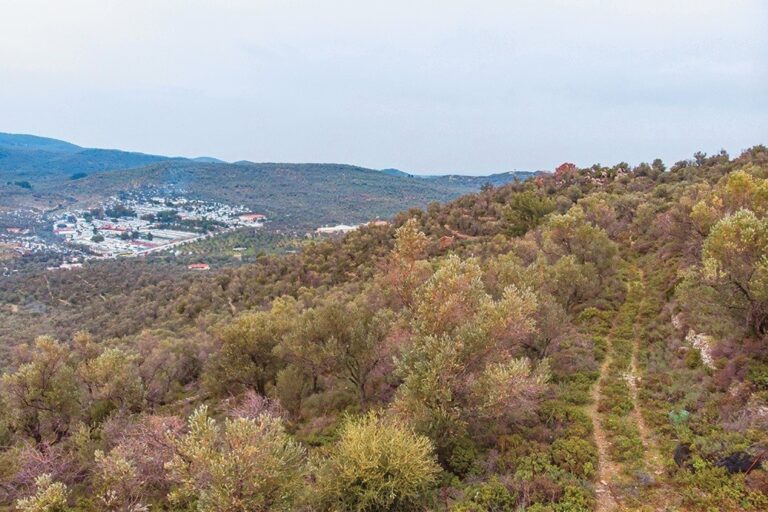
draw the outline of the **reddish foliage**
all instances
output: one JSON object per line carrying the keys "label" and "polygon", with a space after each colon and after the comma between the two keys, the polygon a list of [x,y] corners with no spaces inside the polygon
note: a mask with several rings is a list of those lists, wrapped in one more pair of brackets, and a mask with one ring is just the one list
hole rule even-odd
{"label": "reddish foliage", "polygon": [[176,416],[143,416],[136,422],[122,423],[120,419],[110,421],[105,427],[105,435],[109,438],[111,433],[116,447],[133,463],[145,484],[146,488],[156,492],[158,496],[164,496],[171,489],[166,476],[165,464],[170,461],[175,453],[171,439],[181,434],[184,429],[184,421]]}
{"label": "reddish foliage", "polygon": [[0,503],[10,503],[22,496],[30,494],[35,486],[35,479],[43,474],[50,474],[53,480],[70,485],[81,480],[84,474],[84,468],[74,455],[66,451],[59,445],[49,445],[44,443],[36,446],[29,444],[25,445],[19,453],[17,461],[18,469],[13,478],[0,484]]}
{"label": "reddish foliage", "polygon": [[557,180],[562,180],[570,178],[574,175],[577,169],[576,165],[569,162],[565,162],[560,165],[555,169],[554,176]]}
{"label": "reddish foliage", "polygon": [[236,418],[242,418],[255,419],[264,414],[277,418],[285,419],[287,415],[287,411],[282,407],[278,401],[271,400],[251,390],[246,392],[242,400],[228,411],[230,416]]}

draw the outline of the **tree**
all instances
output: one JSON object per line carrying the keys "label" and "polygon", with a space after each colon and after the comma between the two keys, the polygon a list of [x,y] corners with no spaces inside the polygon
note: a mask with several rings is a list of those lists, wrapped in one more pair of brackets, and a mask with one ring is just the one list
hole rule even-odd
{"label": "tree", "polygon": [[476,410],[483,418],[493,421],[506,421],[525,414],[535,408],[537,399],[542,392],[550,377],[548,360],[544,359],[534,367],[528,358],[519,358],[497,363],[486,366],[472,387],[472,391],[476,396]]}
{"label": "tree", "polygon": [[206,407],[202,406],[189,418],[188,433],[174,440],[176,455],[167,465],[168,472],[175,485],[169,496],[170,502],[177,506],[193,508],[202,512],[263,512],[295,509],[295,500],[303,485],[303,475],[305,471],[304,450],[289,437],[279,419],[265,413],[254,419],[246,418],[226,419],[222,425],[208,416]]}
{"label": "tree", "polygon": [[578,263],[583,264],[589,262],[593,264],[601,277],[609,274],[614,268],[614,259],[617,253],[616,244],[609,238],[604,230],[588,222],[584,211],[580,206],[574,206],[564,215],[554,215],[550,217],[542,234],[542,250],[552,258],[573,255],[577,258]]}
{"label": "tree", "polygon": [[[342,313],[343,317],[336,317],[341,321],[337,334],[328,339],[325,349],[335,363],[332,367],[332,373],[348,382],[355,388],[361,410],[366,407],[368,398],[366,386],[372,373],[389,353],[386,341],[392,319],[392,312],[386,309],[376,309],[363,297],[351,302],[336,311]],[[326,310],[326,316],[332,316],[331,312]]]}
{"label": "tree", "polygon": [[568,255],[559,259],[552,265],[546,265],[541,261],[537,267],[542,289],[548,291],[561,305],[567,312],[572,313],[576,307],[595,297],[600,293],[599,278],[595,265],[591,262],[579,263],[575,255]]}
{"label": "tree", "polygon": [[479,266],[475,260],[462,260],[458,257],[452,255],[447,258],[431,278],[416,292],[415,319],[419,332],[434,335],[449,334],[459,327],[463,325],[478,311],[482,304],[488,297],[483,288],[482,273]]}
{"label": "tree", "polygon": [[532,191],[526,191],[514,194],[509,198],[509,203],[505,208],[503,213],[504,219],[507,224],[507,231],[512,236],[519,236],[523,235],[538,225],[545,216],[554,211],[556,206],[554,201],[545,196],[543,196]]}
{"label": "tree", "polygon": [[400,421],[371,412],[359,418],[347,420],[341,428],[338,441],[318,472],[318,488],[322,511],[351,510],[371,512],[406,511],[423,511],[433,495],[440,469],[434,458],[432,445],[428,438],[417,434]]}
{"label": "tree", "polygon": [[126,456],[119,447],[106,454],[100,450],[95,451],[95,469],[96,493],[102,510],[113,512],[147,512],[148,508],[143,502],[144,480],[133,463]]}
{"label": "tree", "polygon": [[227,394],[236,394],[252,388],[262,395],[266,394],[267,385],[274,382],[280,365],[274,351],[284,335],[292,330],[299,307],[295,299],[287,296],[274,300],[270,311],[250,312],[242,314],[219,330],[218,335],[221,345],[220,351],[208,361],[204,376],[204,381],[207,388],[220,395]]}
{"label": "tree", "polygon": [[8,408],[7,412],[14,428],[27,434],[39,445],[45,440],[52,443],[60,442],[68,432],[72,423],[79,414],[81,394],[74,370],[69,360],[69,349],[49,337],[41,337],[36,340],[30,355],[30,360],[22,365],[13,373],[4,375],[1,382],[2,397]]}
{"label": "tree", "polygon": [[305,309],[297,319],[293,327],[282,339],[276,350],[277,354],[299,370],[311,383],[311,390],[314,394],[320,390],[320,378],[330,373],[337,363],[327,345],[346,328],[346,316],[340,304],[327,304],[323,307]]}
{"label": "tree", "polygon": [[719,193],[728,212],[734,212],[740,209],[748,209],[752,211],[757,215],[762,216],[768,214],[768,179],[757,179],[747,171],[758,172],[754,166],[746,166],[744,169],[731,173],[724,177],[718,185]]}
{"label": "tree", "polygon": [[338,378],[350,384],[355,391],[361,408],[365,408],[367,401],[366,386],[373,371],[388,355],[388,348],[385,342],[393,313],[385,308],[379,308],[370,302],[376,300],[370,294],[363,293],[353,300],[346,296],[331,295],[315,307],[305,310],[294,324],[294,329],[285,336],[277,351],[312,379],[314,392],[318,391],[318,378],[324,376]]}
{"label": "tree", "polygon": [[727,285],[733,289],[738,301],[746,311],[746,322],[752,333],[765,334],[768,330],[768,265],[768,219],[760,219],[750,210],[740,210],[734,214],[726,216],[713,227],[704,243],[703,254],[703,262],[706,276],[716,285]]}
{"label": "tree", "polygon": [[397,371],[403,382],[398,389],[394,409],[406,418],[421,432],[429,435],[436,445],[441,461],[448,461],[457,439],[463,437],[468,424],[482,431],[491,426],[478,422],[478,413],[483,407],[480,395],[472,392],[474,384],[494,365],[510,363],[512,351],[536,331],[534,315],[538,301],[532,292],[512,286],[507,287],[499,300],[495,300],[483,290],[480,268],[475,260],[460,261],[457,256],[447,258],[429,281],[418,291],[417,314],[414,320],[415,335],[409,348],[398,361]]}
{"label": "tree", "polygon": [[425,261],[428,239],[418,228],[418,221],[411,217],[395,233],[395,247],[387,260],[385,270],[385,280],[389,288],[392,289],[402,304],[408,307],[412,305],[414,292],[426,279],[429,274],[429,264]]}
{"label": "tree", "polygon": [[97,421],[103,419],[113,410],[134,411],[138,410],[144,400],[144,388],[139,374],[138,361],[138,355],[118,348],[108,348],[94,358],[82,362],[78,368],[78,374],[86,389],[91,406],[91,417]]}
{"label": "tree", "polygon": [[144,386],[146,399],[151,407],[166,403],[171,392],[184,386],[198,381],[201,371],[200,351],[206,351],[206,345],[199,339],[187,336],[177,338],[164,332],[142,332],[133,344],[140,355],[139,373]]}
{"label": "tree", "polygon": [[140,503],[158,503],[165,499],[171,488],[171,482],[165,467],[176,455],[175,442],[183,433],[185,425],[183,420],[175,416],[141,416],[136,419],[114,414],[102,427],[106,446],[113,447],[109,452],[105,452],[103,461],[97,463],[94,471],[96,491],[109,499],[114,506],[134,505]]}

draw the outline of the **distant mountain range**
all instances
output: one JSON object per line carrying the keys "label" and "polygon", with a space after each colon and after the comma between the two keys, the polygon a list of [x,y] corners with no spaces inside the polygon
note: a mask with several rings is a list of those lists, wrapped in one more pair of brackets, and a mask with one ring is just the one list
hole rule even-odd
{"label": "distant mountain range", "polygon": [[445,201],[479,189],[485,184],[498,186],[517,179],[527,179],[535,172],[511,172],[482,176],[447,175],[437,176],[418,176],[395,169],[376,170],[341,164],[224,162],[212,157],[189,158],[169,157],[108,149],[84,148],[64,141],[36,136],[0,133],[0,207],[28,206],[49,209],[81,202],[95,202],[123,191],[133,191],[151,188],[202,199],[240,204],[268,214],[285,226],[300,227],[339,222],[360,222],[377,217],[387,217],[409,207],[423,207],[433,201]]}

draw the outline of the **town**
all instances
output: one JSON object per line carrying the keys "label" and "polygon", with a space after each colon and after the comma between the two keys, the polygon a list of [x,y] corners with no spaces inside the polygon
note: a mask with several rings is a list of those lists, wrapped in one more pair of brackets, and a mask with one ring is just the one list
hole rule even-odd
{"label": "town", "polygon": [[94,207],[57,209],[46,212],[21,209],[0,211],[0,262],[6,262],[0,268],[4,277],[15,271],[7,263],[18,256],[33,257],[40,261],[57,262],[55,266],[48,266],[49,270],[77,268],[86,260],[142,256],[161,251],[175,249],[175,254],[180,254],[180,246],[237,229],[261,229],[268,220],[266,214],[251,212],[245,207],[185,198],[179,195],[171,196],[143,193],[123,193]]}
{"label": "town", "polygon": [[265,214],[249,212],[245,207],[183,198],[151,197],[123,195],[119,198],[114,197],[99,207],[85,210],[68,210],[59,213],[51,219],[53,234],[63,239],[67,245],[82,247],[86,255],[83,259],[139,256],[172,248],[234,229],[244,227],[261,228],[267,219]]}

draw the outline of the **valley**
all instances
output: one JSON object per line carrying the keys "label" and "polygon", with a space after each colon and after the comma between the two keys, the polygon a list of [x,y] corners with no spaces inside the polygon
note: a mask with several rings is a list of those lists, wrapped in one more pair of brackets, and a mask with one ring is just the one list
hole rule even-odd
{"label": "valley", "polygon": [[[501,185],[533,176],[532,172],[502,173],[484,177],[449,175],[420,177],[391,169],[380,171],[347,165],[254,163],[243,161],[230,164],[213,158],[174,158],[112,150],[82,148],[66,142],[37,136],[0,134],[0,252],[6,260],[4,276],[28,266],[26,262],[48,262],[48,268],[81,263],[86,260],[131,256],[147,257],[166,250],[186,266],[191,256],[234,266],[242,262],[241,252],[254,255],[264,251],[290,251],[310,239],[342,233],[377,219],[386,219],[409,207],[426,207],[429,203],[450,199],[485,186]],[[236,231],[235,237],[249,242],[238,251],[217,252],[218,244],[195,243]],[[137,215],[107,215],[116,204]],[[252,213],[262,217],[248,221],[239,216]],[[263,235],[246,235],[247,229],[260,229]],[[152,219],[156,214],[170,215],[169,219]],[[186,254],[179,247],[195,244]]]}

